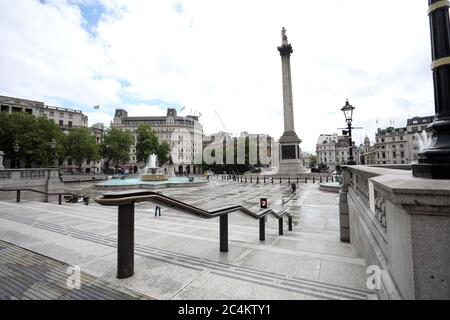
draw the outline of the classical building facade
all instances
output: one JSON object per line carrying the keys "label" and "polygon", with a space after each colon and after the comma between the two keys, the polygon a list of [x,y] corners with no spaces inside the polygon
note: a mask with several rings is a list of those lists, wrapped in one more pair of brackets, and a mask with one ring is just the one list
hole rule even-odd
{"label": "classical building facade", "polygon": [[6,112],[10,113],[17,112],[25,112],[37,117],[40,116],[44,116],[58,124],[63,131],[66,132],[73,128],[88,127],[88,117],[83,114],[82,111],[73,109],[50,106],[46,105],[42,102],[10,97],[4,96],[0,96],[0,108],[1,112]]}
{"label": "classical building facade", "polygon": [[419,153],[424,147],[429,139],[427,131],[427,127],[433,120],[433,116],[415,117],[407,120],[407,126],[398,128],[390,127],[383,129],[378,129],[375,139],[375,144],[371,147],[369,138],[367,136],[364,143],[364,152],[362,156],[366,165],[385,165],[408,164],[417,163]]}
{"label": "classical building facade", "polygon": [[[45,117],[55,122],[66,135],[74,128],[88,128],[88,117],[80,110],[51,106],[47,105],[43,102],[5,96],[0,96],[0,112],[6,112],[10,114],[16,112],[25,112],[36,117]],[[82,164],[82,173],[100,173],[101,171],[102,161],[92,161],[92,162]],[[96,124],[89,129],[91,134],[95,136],[97,144],[101,144],[103,136],[104,130],[103,124]],[[75,166],[70,159],[58,162],[58,167],[63,171],[71,171],[75,169]]]}
{"label": "classical building facade", "polygon": [[127,111],[122,109],[116,109],[115,115],[111,126],[128,131],[134,136],[135,143],[131,146],[130,153],[130,163],[123,165],[133,172],[137,172],[144,164],[138,162],[136,156],[137,130],[140,124],[145,124],[151,126],[157,135],[160,142],[167,142],[171,149],[171,157],[173,164],[168,164],[163,168],[170,174],[196,174],[201,173],[201,164],[202,146],[203,128],[199,121],[199,117],[189,115],[185,117],[178,116],[176,109],[168,108],[166,116],[136,117],[129,117]]}
{"label": "classical building facade", "polygon": [[[340,136],[336,134],[323,134],[319,136],[316,146],[316,150],[317,158],[318,163],[322,163],[327,165],[331,171],[336,170],[336,166],[346,164],[348,160],[349,154],[349,145],[347,136]],[[355,162],[359,163],[360,158],[358,149],[353,142],[353,153]]]}

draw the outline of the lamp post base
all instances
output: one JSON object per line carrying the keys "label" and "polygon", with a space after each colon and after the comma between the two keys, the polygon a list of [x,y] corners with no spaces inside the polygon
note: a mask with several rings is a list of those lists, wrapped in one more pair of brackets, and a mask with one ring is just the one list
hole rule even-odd
{"label": "lamp post base", "polygon": [[433,179],[450,179],[450,164],[431,164],[423,163],[421,164],[416,164],[412,165],[413,176],[415,177]]}

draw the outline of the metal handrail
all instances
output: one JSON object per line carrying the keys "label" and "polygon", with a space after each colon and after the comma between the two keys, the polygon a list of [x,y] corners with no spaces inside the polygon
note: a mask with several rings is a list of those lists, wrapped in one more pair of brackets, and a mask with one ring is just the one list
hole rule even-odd
{"label": "metal handrail", "polygon": [[57,196],[59,197],[58,202],[59,205],[62,205],[62,196],[71,196],[79,198],[83,198],[83,202],[84,201],[86,206],[88,206],[89,202],[89,196],[80,195],[71,193],[50,193],[43,191],[38,190],[29,188],[8,188],[6,189],[0,189],[0,192],[17,192],[16,198],[16,202],[20,203],[21,201],[21,192],[24,191],[32,192],[45,195],[46,197],[45,202],[48,202],[48,196]]}
{"label": "metal handrail", "polygon": [[117,277],[120,279],[131,277],[134,273],[134,207],[135,203],[146,202],[153,202],[170,206],[205,219],[210,219],[219,217],[219,226],[220,252],[228,252],[228,214],[239,211],[252,217],[259,220],[259,229],[260,241],[265,241],[265,224],[266,216],[271,215],[276,217],[279,222],[279,235],[283,235],[283,217],[287,215],[289,223],[289,231],[292,231],[292,215],[284,209],[278,213],[270,209],[265,209],[255,212],[240,205],[233,205],[220,208],[210,211],[197,207],[154,191],[142,190],[114,192],[95,198],[96,203],[105,206],[118,206],[118,262]]}

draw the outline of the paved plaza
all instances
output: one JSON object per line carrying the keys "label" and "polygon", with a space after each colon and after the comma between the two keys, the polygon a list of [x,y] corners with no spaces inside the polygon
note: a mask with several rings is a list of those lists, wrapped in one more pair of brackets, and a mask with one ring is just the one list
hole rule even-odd
{"label": "paved plaza", "polygon": [[92,204],[87,207],[80,204],[58,204],[24,201],[20,203],[10,202],[0,202],[0,239],[70,265],[80,266],[82,272],[119,287],[156,299],[369,299],[374,297],[373,292],[368,291],[366,285],[366,262],[355,255],[352,245],[340,241],[339,230],[338,195],[320,191],[317,184],[300,184],[296,194],[293,198],[288,184],[251,184],[214,180],[207,185],[198,187],[160,190],[163,194],[205,209],[211,209],[233,204],[239,204],[258,212],[260,197],[268,198],[270,208],[277,210],[283,205],[294,215],[294,230],[289,233],[285,220],[284,235],[278,236],[278,220],[268,216],[265,242],[259,242],[258,221],[240,213],[229,214],[229,253],[219,252],[219,219],[206,220],[166,207],[162,207],[162,217],[154,217],[154,205],[150,203],[136,204],[135,263],[135,276],[121,281],[116,278],[117,256],[117,208]]}

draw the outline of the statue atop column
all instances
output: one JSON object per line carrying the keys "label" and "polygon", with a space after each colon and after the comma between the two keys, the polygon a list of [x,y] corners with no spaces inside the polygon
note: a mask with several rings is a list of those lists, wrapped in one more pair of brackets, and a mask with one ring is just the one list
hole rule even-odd
{"label": "statue atop column", "polygon": [[282,31],[282,46],[287,46],[288,44],[288,39],[286,34],[286,30],[283,26]]}

